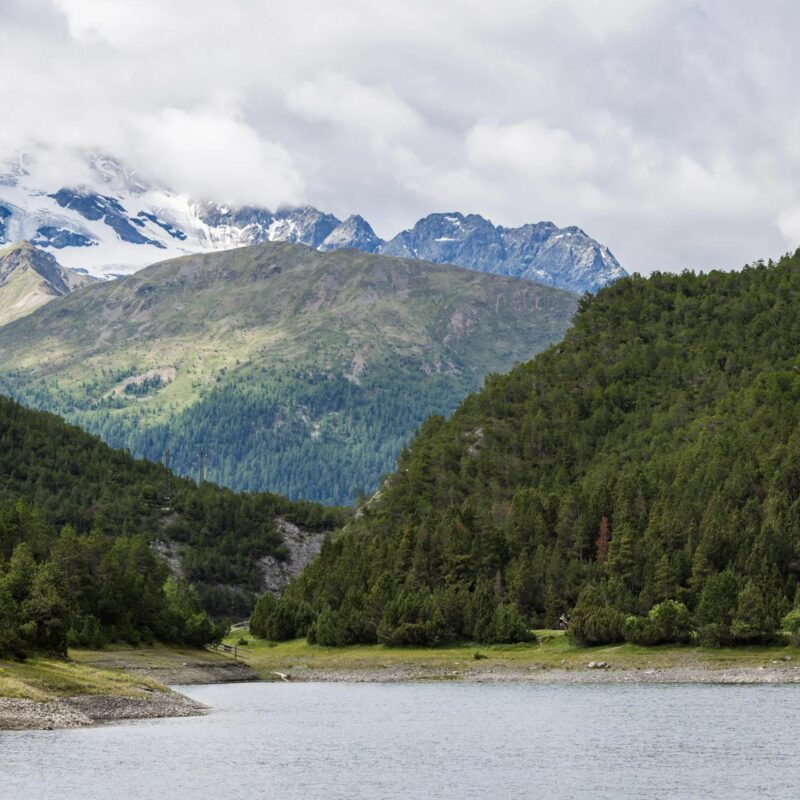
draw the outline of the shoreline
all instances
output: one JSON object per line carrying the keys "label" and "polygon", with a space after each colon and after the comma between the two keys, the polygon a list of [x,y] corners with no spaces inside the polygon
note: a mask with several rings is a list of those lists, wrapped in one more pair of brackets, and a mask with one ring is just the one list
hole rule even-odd
{"label": "shoreline", "polygon": [[373,683],[449,682],[487,685],[513,683],[530,683],[542,685],[579,685],[634,684],[670,685],[693,684],[757,685],[800,684],[800,668],[735,667],[731,668],[675,667],[640,669],[591,668],[579,669],[564,669],[532,666],[527,668],[495,669],[457,671],[442,669],[408,668],[328,669],[301,667],[284,675],[286,682]]}
{"label": "shoreline", "polygon": [[71,729],[131,720],[198,716],[210,712],[208,707],[170,688],[167,684],[182,685],[238,682],[259,680],[259,676],[245,665],[203,650],[185,650],[157,647],[138,649],[121,647],[102,651],[71,651],[69,660],[47,659],[31,659],[25,662],[0,662],[0,732]]}
{"label": "shoreline", "polygon": [[[562,685],[800,685],[800,661],[795,652],[773,648],[735,654],[717,653],[719,661],[700,660],[703,654],[671,649],[641,654],[622,647],[577,651],[557,660],[540,647],[482,648],[480,658],[472,658],[472,646],[452,650],[426,651],[362,647],[340,650],[310,646],[300,641],[275,646],[255,640],[242,662],[205,651],[180,650],[163,647],[141,648],[120,647],[101,651],[74,651],[69,662],[41,660],[17,664],[0,664],[0,679],[6,678],[5,694],[0,685],[0,732],[82,728],[127,720],[201,716],[212,710],[179,691],[192,685],[248,682],[341,683],[396,683],[445,682],[484,685],[517,684]],[[549,646],[560,645],[556,638]]]}
{"label": "shoreline", "polygon": [[0,733],[7,731],[58,730],[83,728],[109,723],[133,720],[198,716],[205,714],[210,710],[207,706],[172,690],[153,692],[152,696],[132,697],[88,694],[65,697],[43,702],[27,699],[0,697]]}

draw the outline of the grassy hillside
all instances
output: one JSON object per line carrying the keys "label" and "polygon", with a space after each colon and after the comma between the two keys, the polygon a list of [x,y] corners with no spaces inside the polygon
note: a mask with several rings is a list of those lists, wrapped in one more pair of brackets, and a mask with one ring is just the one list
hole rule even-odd
{"label": "grassy hillside", "polygon": [[238,489],[268,489],[297,497],[337,503],[353,500],[358,489],[373,489],[420,423],[431,413],[447,414],[491,372],[505,371],[561,337],[576,306],[575,295],[529,282],[347,250],[323,254],[299,245],[267,244],[214,254],[191,256],[155,265],[123,280],[90,287],[0,329],[0,389],[29,405],[54,411],[137,455],[160,461],[169,449],[173,468],[181,474],[200,475]]}
{"label": "grassy hillside", "polygon": [[95,279],[74,271],[65,269],[59,265],[53,256],[33,246],[27,242],[23,242],[0,249],[0,326],[31,313],[36,309],[83,286],[91,284]]}
{"label": "grassy hillside", "polygon": [[[773,265],[759,264],[739,272],[631,277],[585,299],[565,340],[503,377],[492,377],[482,391],[468,398],[448,421],[432,417],[400,459],[398,468],[358,520],[323,548],[322,556],[288,589],[277,610],[268,603],[261,609],[260,629],[277,638],[301,635],[308,629],[321,643],[380,642],[435,642],[449,639],[514,640],[532,625],[553,627],[561,615],[572,613],[571,632],[583,642],[682,640],[693,633],[712,644],[769,640],[782,619],[800,600],[800,285],[800,252]],[[795,612],[791,629],[800,630],[800,612]]]}

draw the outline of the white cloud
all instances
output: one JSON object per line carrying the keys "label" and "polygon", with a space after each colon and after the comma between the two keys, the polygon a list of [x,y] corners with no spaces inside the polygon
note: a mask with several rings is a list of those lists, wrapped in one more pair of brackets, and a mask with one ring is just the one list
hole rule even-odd
{"label": "white cloud", "polygon": [[600,166],[600,156],[591,145],[578,139],[568,131],[561,128],[552,128],[535,119],[509,125],[481,122],[474,126],[466,135],[466,147],[469,160],[476,166],[498,166],[525,173],[533,177],[550,177],[569,178],[576,175],[587,176]]}
{"label": "white cloud", "polygon": [[787,246],[792,249],[797,248],[800,244],[800,204],[790,206],[780,211],[777,219],[777,223],[781,233]]}
{"label": "white cloud", "polygon": [[130,146],[136,162],[147,166],[149,174],[156,176],[168,186],[180,186],[183,191],[201,199],[214,199],[227,202],[261,203],[270,206],[298,202],[303,196],[303,180],[294,157],[283,145],[263,138],[253,129],[230,113],[225,114],[209,111],[190,113],[177,109],[166,109],[146,116],[136,122]]}
{"label": "white cloud", "polygon": [[363,133],[372,141],[380,143],[404,137],[421,129],[423,122],[422,117],[401,98],[390,85],[368,86],[333,73],[327,73],[319,77],[288,88],[285,101],[290,109],[311,122],[327,122],[357,133]]}
{"label": "white cloud", "polygon": [[507,225],[545,218],[578,225],[609,245],[631,269],[731,266],[800,244],[800,123],[793,110],[800,107],[800,55],[789,33],[800,23],[800,8],[790,0],[762,4],[724,4],[716,0],[455,0],[362,0],[281,2],[241,0],[0,0],[0,109],[0,155],[36,141],[52,144],[44,168],[53,179],[76,180],[76,164],[58,155],[77,145],[111,151],[180,191],[238,202],[310,202],[338,214],[361,213],[385,236],[434,210],[477,211]]}
{"label": "white cloud", "polygon": [[167,25],[180,22],[179,18],[170,14],[168,5],[158,0],[72,0],[54,0],[54,4],[65,16],[71,36],[81,42],[106,42],[113,45],[127,45],[141,40]]}

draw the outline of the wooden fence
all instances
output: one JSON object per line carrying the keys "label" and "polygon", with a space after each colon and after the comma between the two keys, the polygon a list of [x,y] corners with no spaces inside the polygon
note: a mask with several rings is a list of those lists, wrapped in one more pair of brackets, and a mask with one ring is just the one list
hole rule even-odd
{"label": "wooden fence", "polygon": [[246,661],[245,655],[241,652],[241,648],[235,645],[219,644],[214,643],[206,645],[206,649],[216,653],[233,657],[234,661]]}

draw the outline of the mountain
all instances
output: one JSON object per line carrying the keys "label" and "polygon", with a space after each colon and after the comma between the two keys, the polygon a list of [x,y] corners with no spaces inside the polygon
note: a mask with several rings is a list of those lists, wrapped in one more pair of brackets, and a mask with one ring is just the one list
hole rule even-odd
{"label": "mountain", "polygon": [[309,206],[280,208],[276,211],[254,206],[234,206],[189,198],[138,175],[110,156],[94,153],[82,154],[83,178],[68,186],[52,185],[38,174],[36,153],[18,156],[0,165],[0,244],[26,239],[39,246],[59,253],[59,260],[68,267],[85,269],[96,276],[126,274],[151,263],[189,253],[220,250],[272,241],[301,243],[325,252],[344,248],[463,266],[476,270],[525,278],[581,293],[594,290],[626,274],[609,249],[575,227],[560,229],[549,221],[515,228],[496,227],[478,214],[432,214],[388,241],[381,240],[363,217],[354,214],[343,221]]}
{"label": "mountain", "polygon": [[513,641],[528,635],[529,627],[554,627],[561,616],[571,614],[570,633],[579,641],[592,644],[627,639],[641,643],[685,641],[694,634],[709,644],[754,643],[773,637],[782,617],[800,602],[800,398],[800,251],[776,264],[758,264],[742,271],[627,278],[583,300],[565,340],[503,376],[492,376],[482,390],[466,399],[448,421],[432,416],[399,460],[398,468],[359,511],[359,518],[323,547],[322,554],[282,595],[280,619],[296,619],[287,636],[309,634],[325,645],[377,640],[389,643],[431,643],[444,640]]}
{"label": "mountain", "polygon": [[577,305],[577,296],[559,289],[455,267],[367,254],[345,248],[324,253],[302,245],[270,243],[232,250],[184,257],[151,266],[129,277],[103,282],[60,299],[0,329],[0,390],[28,405],[57,412],[114,445],[154,460],[167,458],[178,473],[202,476],[236,489],[277,491],[283,494],[336,504],[352,501],[360,489],[372,491],[422,421],[431,413],[447,414],[491,372],[509,369],[561,337]]}
{"label": "mountain", "polygon": [[[110,637],[148,636],[145,623],[136,620],[133,604],[141,589],[161,576],[152,590],[159,595],[168,571],[160,564],[167,561],[175,577],[195,584],[209,612],[239,616],[248,612],[254,592],[265,589],[271,572],[262,562],[279,562],[287,572],[297,571],[289,556],[299,540],[317,541],[318,533],[330,529],[347,518],[343,512],[268,494],[237,494],[206,482],[200,486],[165,469],[163,465],[136,460],[53,415],[28,409],[0,396],[0,597],[4,603],[2,575],[16,546],[24,541],[37,561],[61,553],[57,566],[65,584],[75,585],[79,594],[96,594],[85,598],[97,623]],[[0,616],[0,652],[3,648],[2,626],[8,618],[4,604]],[[92,574],[78,578],[83,570]],[[78,630],[88,622],[79,620]]]}
{"label": "mountain", "polygon": [[598,243],[576,226],[560,229],[550,221],[513,228],[497,227],[479,215],[447,214],[432,214],[416,223],[414,227],[401,233],[381,247],[380,252],[389,255],[424,259],[437,263],[451,263],[486,272],[524,278],[581,292],[593,292],[627,274],[607,247]]}
{"label": "mountain", "polygon": [[96,280],[89,276],[61,267],[52,255],[26,242],[22,242],[5,248],[0,249],[0,326],[29,313],[57,297],[63,296]]}

